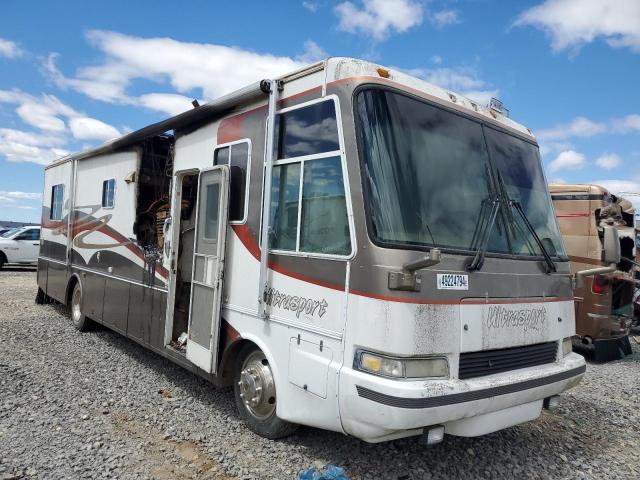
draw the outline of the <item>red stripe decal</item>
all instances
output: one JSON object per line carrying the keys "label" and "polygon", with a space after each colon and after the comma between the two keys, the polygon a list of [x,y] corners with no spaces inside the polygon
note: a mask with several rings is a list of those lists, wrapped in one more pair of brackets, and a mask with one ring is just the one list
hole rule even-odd
{"label": "red stripe decal", "polygon": [[556,214],[557,218],[570,218],[585,217],[589,217],[590,215],[589,211],[585,213],[580,213],[560,214]]}
{"label": "red stripe decal", "polygon": [[[348,293],[368,298],[399,303],[419,304],[457,305],[462,303],[467,304],[507,304],[530,303],[547,303],[569,301],[573,301],[573,297],[532,298],[520,299],[491,299],[488,301],[484,299],[472,300],[458,300],[454,301],[448,300],[428,300],[407,298],[391,296],[360,291],[351,289]],[[244,246],[256,260],[260,261],[260,248],[247,225],[232,225],[232,229]],[[274,262],[269,262],[269,268],[279,273],[289,277],[319,286],[339,291],[344,291],[344,288],[339,286],[322,282],[288,270]]]}

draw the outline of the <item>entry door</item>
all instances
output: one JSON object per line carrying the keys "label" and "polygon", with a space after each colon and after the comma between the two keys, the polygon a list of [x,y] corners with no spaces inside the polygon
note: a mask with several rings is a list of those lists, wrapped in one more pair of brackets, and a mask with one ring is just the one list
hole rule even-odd
{"label": "entry door", "polygon": [[188,336],[186,354],[188,360],[207,372],[216,373],[220,324],[220,313],[226,232],[228,217],[229,170],[226,165],[201,170],[199,178],[195,237]]}

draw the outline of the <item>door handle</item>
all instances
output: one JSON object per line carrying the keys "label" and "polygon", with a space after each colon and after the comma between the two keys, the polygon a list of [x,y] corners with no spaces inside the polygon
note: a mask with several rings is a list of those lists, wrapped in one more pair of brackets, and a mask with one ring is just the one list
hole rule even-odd
{"label": "door handle", "polygon": [[39,245],[39,241],[38,243],[33,243],[34,247],[35,246]]}

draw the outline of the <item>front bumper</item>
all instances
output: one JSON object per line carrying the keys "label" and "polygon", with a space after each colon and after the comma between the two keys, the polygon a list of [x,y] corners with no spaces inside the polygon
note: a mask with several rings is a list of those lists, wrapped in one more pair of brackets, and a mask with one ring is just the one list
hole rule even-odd
{"label": "front bumper", "polygon": [[540,414],[543,399],[560,393],[578,384],[586,369],[584,358],[577,354],[571,353],[556,363],[465,380],[450,379],[444,380],[402,381],[386,379],[351,369],[342,368],[340,376],[340,411],[344,430],[348,433],[369,442],[378,442],[423,433],[426,427],[434,425],[444,425],[446,433],[465,436],[481,435],[536,418]]}

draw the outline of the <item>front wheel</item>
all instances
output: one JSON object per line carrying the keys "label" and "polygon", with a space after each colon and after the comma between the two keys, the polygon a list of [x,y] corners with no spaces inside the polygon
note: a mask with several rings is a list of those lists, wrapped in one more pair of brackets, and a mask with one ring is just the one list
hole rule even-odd
{"label": "front wheel", "polygon": [[276,391],[274,378],[268,361],[262,351],[253,345],[249,345],[241,351],[234,375],[234,388],[236,404],[241,418],[252,431],[265,438],[274,439],[285,437],[294,433],[298,425],[287,422],[277,417],[276,412]]}
{"label": "front wheel", "polygon": [[75,328],[79,331],[83,332],[89,330],[91,326],[91,320],[86,317],[81,311],[82,301],[82,289],[79,282],[75,284],[71,297],[70,308],[70,317]]}

